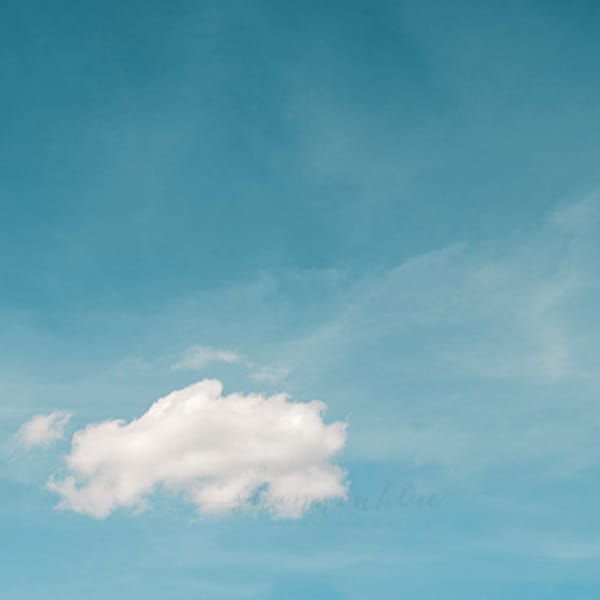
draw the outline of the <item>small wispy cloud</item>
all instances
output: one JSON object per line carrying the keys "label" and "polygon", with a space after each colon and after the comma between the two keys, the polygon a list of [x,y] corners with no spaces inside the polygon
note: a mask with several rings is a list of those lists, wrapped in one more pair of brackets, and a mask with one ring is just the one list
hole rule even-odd
{"label": "small wispy cloud", "polygon": [[596,540],[577,540],[572,539],[568,540],[554,540],[547,542],[543,548],[543,554],[549,557],[557,560],[569,562],[592,561],[597,561],[600,557],[600,541]]}
{"label": "small wispy cloud", "polygon": [[181,356],[171,367],[172,370],[187,370],[194,371],[199,370],[212,363],[221,362],[231,364],[238,364],[244,367],[248,371],[250,378],[258,382],[275,384],[285,380],[292,370],[286,366],[262,365],[258,364],[235,352],[202,345],[195,345],[186,349]]}
{"label": "small wispy cloud", "polygon": [[249,376],[256,381],[262,382],[277,383],[285,380],[292,370],[288,367],[264,366],[253,366]]}
{"label": "small wispy cloud", "polygon": [[600,221],[600,194],[593,191],[577,202],[571,202],[557,208],[551,215],[551,223],[559,229],[565,232],[573,234],[582,234],[594,229]]}
{"label": "small wispy cloud", "polygon": [[213,362],[238,363],[243,361],[242,357],[235,352],[217,349],[208,346],[194,345],[186,350],[180,359],[171,366],[172,370],[195,370],[200,369]]}
{"label": "small wispy cloud", "polygon": [[55,442],[64,438],[65,428],[72,417],[71,413],[59,411],[44,415],[36,415],[24,424],[20,428],[16,435],[18,442],[27,448],[40,447],[47,448]]}

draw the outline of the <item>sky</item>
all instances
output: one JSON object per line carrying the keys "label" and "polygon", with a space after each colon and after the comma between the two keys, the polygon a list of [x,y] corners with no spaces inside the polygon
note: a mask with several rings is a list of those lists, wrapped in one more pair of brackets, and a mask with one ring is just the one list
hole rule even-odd
{"label": "sky", "polygon": [[0,595],[16,600],[73,599],[348,600],[406,598],[417,600],[590,599],[600,597],[600,368],[600,77],[600,5],[591,1],[312,1],[94,2],[7,0],[0,10]]}

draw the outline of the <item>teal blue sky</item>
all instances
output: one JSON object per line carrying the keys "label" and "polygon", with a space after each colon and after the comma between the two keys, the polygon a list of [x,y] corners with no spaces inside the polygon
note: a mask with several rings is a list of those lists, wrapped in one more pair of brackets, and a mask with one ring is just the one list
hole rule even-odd
{"label": "teal blue sky", "polygon": [[[600,369],[600,184],[597,177],[600,152],[600,6],[593,1],[445,2],[361,1],[45,2],[7,0],[0,8],[0,340],[0,596],[16,600],[67,599],[319,599],[409,598],[417,600],[586,599],[600,597]],[[63,469],[72,433],[100,420],[139,418],[157,398],[205,378],[220,378],[227,392],[287,393],[296,401],[322,400],[328,406],[325,422],[348,421],[347,445],[335,461],[348,472],[349,500],[315,507],[299,520],[277,519],[262,513],[207,517],[175,495],[158,491],[143,512],[121,509],[102,519],[55,508],[58,497],[44,486],[49,477]],[[63,439],[48,448],[25,448],[14,435],[30,417],[57,411],[73,413]],[[210,349],[215,358],[182,366],[197,348]]]}

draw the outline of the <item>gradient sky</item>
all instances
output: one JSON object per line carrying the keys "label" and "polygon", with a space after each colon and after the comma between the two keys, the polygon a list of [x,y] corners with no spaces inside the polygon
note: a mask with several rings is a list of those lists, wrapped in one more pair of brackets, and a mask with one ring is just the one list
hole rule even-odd
{"label": "gradient sky", "polygon": [[[6,0],[0,9],[0,398],[0,596],[13,599],[263,599],[568,600],[600,598],[600,213],[600,7],[597,2],[267,1],[94,2]],[[161,396],[207,377],[222,379],[226,392],[288,393],[296,401],[322,400],[328,407],[326,422],[348,421],[348,443],[336,462],[347,470],[350,488],[346,504],[317,507],[299,520],[272,519],[268,514],[207,517],[173,495],[157,493],[143,513],[119,510],[103,520],[55,508],[57,497],[44,485],[61,468],[73,432],[99,420],[136,418]],[[48,448],[23,448],[14,434],[30,417],[59,410],[74,413],[63,440]],[[235,360],[199,361],[194,368],[176,368],[196,346],[236,356]]]}

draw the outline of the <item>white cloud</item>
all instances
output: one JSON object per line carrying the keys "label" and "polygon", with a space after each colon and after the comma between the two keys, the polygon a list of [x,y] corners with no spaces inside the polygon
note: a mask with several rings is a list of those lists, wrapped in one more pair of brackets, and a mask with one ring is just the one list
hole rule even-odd
{"label": "white cloud", "polygon": [[195,370],[200,369],[212,362],[238,363],[243,359],[237,354],[233,352],[221,350],[205,346],[196,345],[187,349],[179,361],[172,365],[172,369],[177,370]]}
{"label": "white cloud", "polygon": [[542,546],[542,554],[557,560],[570,562],[585,561],[597,561],[600,557],[600,542],[597,540],[551,540]]}
{"label": "white cloud", "polygon": [[233,394],[222,396],[223,386],[218,380],[204,380],[159,399],[140,417],[129,422],[116,420],[93,423],[73,435],[71,453],[66,457],[68,472],[63,478],[51,478],[47,487],[62,496],[58,507],[103,518],[119,507],[143,509],[149,496],[159,488],[181,493],[203,513],[223,513],[257,504],[277,517],[298,518],[314,502],[346,497],[345,471],[330,462],[332,456],[344,447],[346,436],[346,423],[325,424],[321,419],[326,405],[317,401],[306,403],[291,402],[286,395]]}
{"label": "white cloud", "polygon": [[64,438],[64,430],[72,416],[70,413],[58,411],[45,415],[36,415],[24,424],[17,433],[17,438],[20,443],[28,448],[37,447],[47,448],[54,442]]}
{"label": "white cloud", "polygon": [[221,350],[207,346],[195,345],[184,351],[182,356],[171,368],[174,370],[198,370],[213,362],[223,362],[231,364],[240,364],[247,369],[250,378],[256,381],[274,384],[282,381],[287,378],[291,371],[290,367],[282,366],[261,365],[253,362],[241,355],[230,351]]}
{"label": "white cloud", "polygon": [[597,192],[593,192],[578,201],[568,203],[558,208],[551,216],[551,223],[564,232],[578,235],[591,231],[596,227],[600,221],[600,196]]}
{"label": "white cloud", "polygon": [[292,370],[288,367],[260,366],[256,366],[250,374],[253,380],[264,382],[276,383],[285,380]]}

